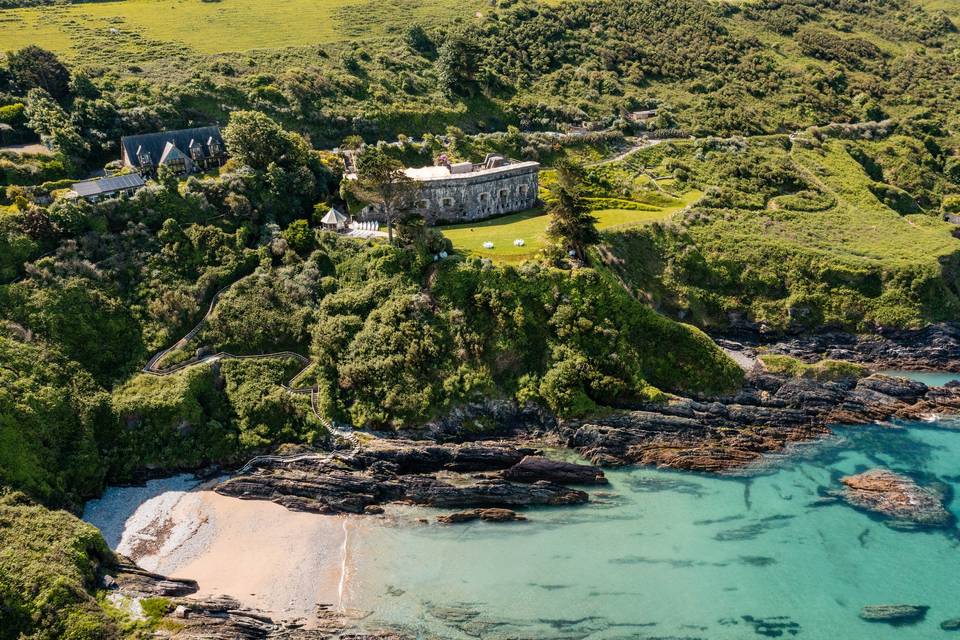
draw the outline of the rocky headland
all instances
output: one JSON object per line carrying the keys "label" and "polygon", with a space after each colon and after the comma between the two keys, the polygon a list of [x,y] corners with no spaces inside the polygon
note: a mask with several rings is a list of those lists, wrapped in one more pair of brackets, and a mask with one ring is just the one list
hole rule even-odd
{"label": "rocky headland", "polygon": [[829,434],[829,424],[864,424],[893,419],[920,420],[934,414],[947,414],[960,412],[960,385],[931,388],[919,382],[876,374],[861,378],[826,382],[804,377],[794,378],[768,374],[759,366],[748,373],[745,386],[736,395],[709,399],[673,398],[664,404],[652,404],[593,418],[565,421],[558,428],[565,442],[598,465],[644,464],[686,470],[710,472],[732,472],[761,461],[766,454],[781,452],[792,444],[819,439]]}

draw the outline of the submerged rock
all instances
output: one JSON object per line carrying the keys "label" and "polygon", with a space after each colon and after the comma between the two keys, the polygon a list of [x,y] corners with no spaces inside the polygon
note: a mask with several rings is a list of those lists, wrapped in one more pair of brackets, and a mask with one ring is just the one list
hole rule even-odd
{"label": "submerged rock", "polygon": [[940,627],[942,630],[949,631],[960,631],[960,618],[954,618],[941,622]]}
{"label": "submerged rock", "polygon": [[871,622],[880,622],[894,625],[915,623],[924,619],[929,608],[929,606],[900,604],[885,604],[883,605],[872,605],[864,606],[859,614],[861,619]]}
{"label": "submerged rock", "polygon": [[884,469],[875,469],[856,475],[842,478],[841,483],[846,486],[840,493],[840,497],[853,506],[889,518],[892,526],[899,528],[933,528],[951,526],[953,517],[943,504],[943,495],[933,489],[920,486],[910,478]]}

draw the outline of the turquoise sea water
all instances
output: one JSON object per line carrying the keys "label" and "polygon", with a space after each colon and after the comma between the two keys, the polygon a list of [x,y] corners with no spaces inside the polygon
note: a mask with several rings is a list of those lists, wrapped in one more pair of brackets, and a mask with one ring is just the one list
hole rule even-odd
{"label": "turquoise sea water", "polygon": [[960,381],[960,373],[928,372],[900,370],[888,370],[879,372],[889,376],[902,377],[919,381],[929,386],[941,386],[952,381]]}
{"label": "turquoise sea water", "polygon": [[[593,503],[582,507],[526,511],[530,523],[435,525],[433,510],[398,508],[384,524],[365,518],[349,549],[351,570],[343,605],[373,612],[365,622],[370,628],[385,623],[403,626],[425,638],[700,638],[714,640],[772,637],[859,640],[884,638],[925,639],[960,637],[960,633],[940,631],[939,622],[960,616],[960,543],[955,532],[908,532],[891,530],[880,521],[843,505],[815,506],[821,487],[836,487],[839,476],[884,466],[925,481],[940,480],[955,489],[960,481],[960,430],[939,423],[893,427],[874,426],[838,429],[836,438],[801,450],[761,476],[735,479],[644,469],[608,471],[611,487],[592,491]],[[905,602],[931,606],[925,622],[899,627],[862,622],[857,616],[862,605]],[[960,513],[960,503],[951,497],[949,508]],[[416,523],[425,516],[432,524]]]}

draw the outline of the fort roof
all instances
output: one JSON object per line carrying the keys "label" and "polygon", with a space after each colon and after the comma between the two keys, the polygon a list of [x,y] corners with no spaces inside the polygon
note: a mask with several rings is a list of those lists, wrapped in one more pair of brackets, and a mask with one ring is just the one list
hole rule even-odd
{"label": "fort roof", "polygon": [[464,170],[463,163],[452,165],[453,171],[450,166],[442,165],[417,168],[409,168],[405,170],[406,175],[419,182],[428,183],[443,181],[475,181],[481,178],[506,176],[516,173],[524,173],[535,172],[539,170],[540,164],[533,161],[522,161],[509,163],[493,167],[488,167],[482,164],[473,165],[469,171]]}

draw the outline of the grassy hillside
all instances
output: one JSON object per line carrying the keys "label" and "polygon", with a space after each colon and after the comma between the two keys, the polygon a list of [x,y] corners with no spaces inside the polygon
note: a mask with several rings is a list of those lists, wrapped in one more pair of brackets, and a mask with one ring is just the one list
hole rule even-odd
{"label": "grassy hillside", "polygon": [[177,53],[211,54],[316,45],[379,37],[398,32],[410,21],[435,21],[470,17],[485,6],[482,2],[452,2],[448,0],[426,0],[413,3],[359,0],[223,0],[216,2],[149,0],[121,0],[114,2],[95,2],[6,10],[0,23],[0,48],[11,50],[38,43],[68,58],[94,63],[105,48],[132,62],[169,57]]}
{"label": "grassy hillside", "polygon": [[640,0],[626,4],[597,0],[455,4],[446,0],[376,3],[360,0],[261,2],[234,0],[208,3],[124,0],[115,2],[0,10],[0,44],[10,48],[36,43],[59,52],[85,74],[119,112],[121,129],[134,132],[189,122],[224,121],[231,109],[256,107],[311,135],[316,142],[331,146],[350,133],[370,139],[441,132],[450,124],[475,132],[503,129],[510,123],[531,129],[551,129],[584,121],[619,125],[624,112],[660,106],[662,113],[645,125],[655,129],[676,127],[696,134],[775,133],[827,122],[906,116],[918,106],[932,108],[955,129],[958,111],[951,81],[958,61],[952,54],[960,39],[950,17],[937,6],[915,0],[852,2],[845,0],[734,3],[699,0]]}
{"label": "grassy hillside", "polygon": [[[667,164],[708,193],[696,207],[670,224],[637,231],[607,234],[613,254],[607,257],[629,284],[638,288],[662,308],[706,326],[725,326],[746,320],[777,328],[917,326],[925,322],[956,318],[960,312],[960,241],[954,236],[955,226],[939,220],[937,194],[958,189],[932,162],[910,164],[916,150],[908,138],[894,137],[879,141],[828,140],[822,144],[786,146],[784,140],[720,143],[674,144],[649,161]],[[871,156],[889,165],[886,172]]]}

